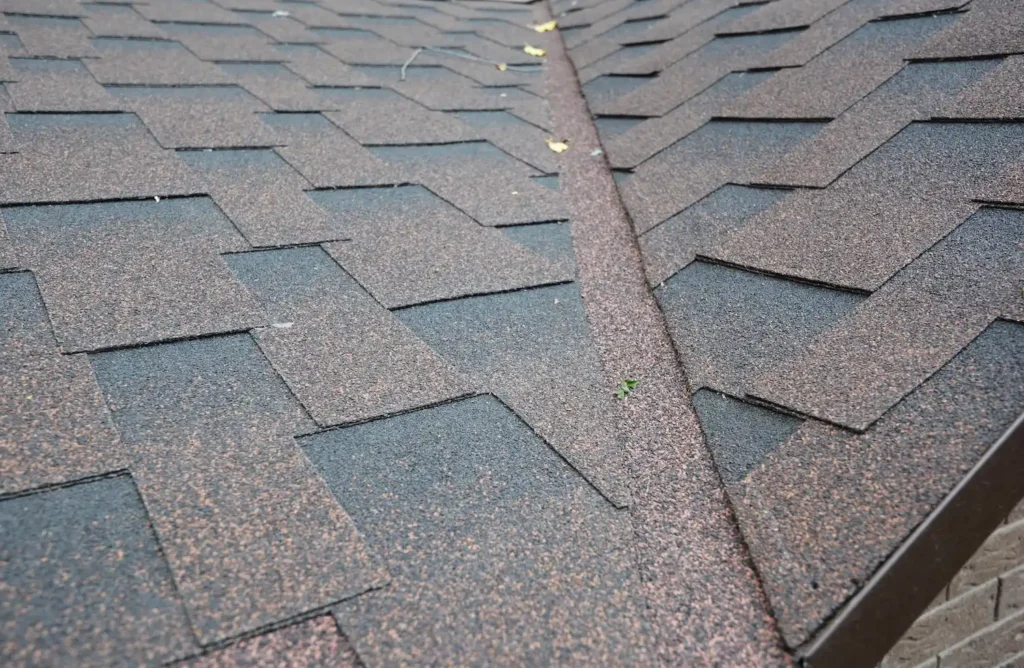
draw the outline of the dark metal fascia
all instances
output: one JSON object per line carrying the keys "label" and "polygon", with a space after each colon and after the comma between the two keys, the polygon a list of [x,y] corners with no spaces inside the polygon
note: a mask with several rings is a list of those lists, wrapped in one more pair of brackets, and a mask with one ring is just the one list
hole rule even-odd
{"label": "dark metal fascia", "polygon": [[797,654],[807,668],[870,668],[878,663],[1024,496],[1024,415],[1021,415],[947,496],[913,532],[861,589],[817,636],[798,650]]}

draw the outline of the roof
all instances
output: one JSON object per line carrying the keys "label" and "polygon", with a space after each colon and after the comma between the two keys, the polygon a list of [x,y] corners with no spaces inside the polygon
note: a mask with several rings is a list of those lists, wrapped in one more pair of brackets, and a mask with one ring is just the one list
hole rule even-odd
{"label": "roof", "polygon": [[[1010,461],[991,454],[1024,409],[1024,204],[1020,89],[1024,12],[1013,0],[558,0],[545,2],[397,0],[0,0],[0,548],[0,648],[15,664],[376,665],[420,664],[785,665],[857,612],[928,528],[950,525],[951,492],[991,483]],[[972,498],[982,529],[1024,493],[1003,480],[1001,492]],[[944,569],[959,569],[959,553],[943,552]],[[554,16],[557,31],[531,29]]]}

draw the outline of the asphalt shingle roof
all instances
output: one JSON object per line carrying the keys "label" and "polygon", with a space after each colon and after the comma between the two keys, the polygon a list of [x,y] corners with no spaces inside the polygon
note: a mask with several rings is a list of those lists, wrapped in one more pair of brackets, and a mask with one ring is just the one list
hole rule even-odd
{"label": "asphalt shingle roof", "polygon": [[[472,0],[0,0],[0,655],[14,665],[654,665],[787,665],[949,493],[1024,409],[1024,108],[1024,10],[1016,0],[547,0],[528,2]],[[552,16],[560,30],[540,35],[529,27]],[[613,394],[625,379],[640,381],[630,397]],[[522,52],[526,42],[549,51],[542,60]],[[568,152],[553,153],[546,140],[567,140]]]}

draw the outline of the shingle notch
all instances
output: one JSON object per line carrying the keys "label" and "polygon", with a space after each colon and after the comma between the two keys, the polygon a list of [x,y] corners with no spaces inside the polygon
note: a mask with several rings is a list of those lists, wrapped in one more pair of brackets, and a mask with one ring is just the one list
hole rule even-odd
{"label": "shingle notch", "polygon": [[589,334],[579,290],[575,285],[560,285],[450,301],[404,309],[396,315],[418,335],[462,372],[475,379],[509,405],[520,416],[608,498],[620,506],[629,502],[623,450],[618,439],[612,390],[604,381],[597,351]]}
{"label": "shingle notch", "polygon": [[809,420],[744,481],[744,488],[733,495],[740,523],[787,642],[798,646],[856,590],[963,477],[1024,409],[1024,326],[997,320],[962,352],[889,411],[863,435]]}
{"label": "shingle notch", "polygon": [[333,425],[367,419],[449,399],[464,393],[466,388],[454,370],[373,299],[320,248],[299,248],[234,254],[225,257],[235,274],[252,291],[273,324],[256,332],[256,341],[312,416],[320,425]]}
{"label": "shingle notch", "polygon": [[708,445],[712,452],[716,466],[724,482],[728,485],[739,482],[760,464],[766,455],[773,451],[791,435],[801,423],[799,419],[758,406],[742,402],[725,394],[706,389],[700,389],[693,395],[693,403]]}
{"label": "shingle notch", "polygon": [[371,562],[353,523],[292,439],[293,434],[310,429],[309,420],[248,335],[241,334],[110,352],[92,356],[93,366],[132,458],[132,470],[199,641],[208,645],[319,608],[385,583],[387,574]]}
{"label": "shingle notch", "polygon": [[364,660],[384,664],[411,659],[418,663],[488,663],[492,661],[545,665],[565,656],[604,666],[648,662],[637,576],[630,558],[631,531],[627,517],[616,511],[504,406],[492,397],[478,397],[435,408],[318,435],[303,440],[307,453],[352,514],[371,547],[383,555],[395,579],[389,588],[336,606],[335,614]]}
{"label": "shingle notch", "polygon": [[764,375],[752,386],[751,393],[780,405],[854,429],[863,430],[961,350],[1005,310],[1023,301],[1019,281],[1024,272],[1024,256],[1019,245],[1024,237],[1024,213],[1014,210],[983,209],[911,264],[848,316],[808,345],[805,350]]}
{"label": "shingle notch", "polygon": [[247,245],[208,198],[190,198],[165,200],[15,207],[3,210],[14,246],[25,266],[34,269],[61,348],[66,352],[93,350],[245,329],[263,324],[255,304],[218,256],[220,252],[245,249]]}
{"label": "shingle notch", "polygon": [[352,241],[327,244],[326,249],[385,307],[392,308],[468,295],[522,288],[527,286],[571,280],[572,271],[512,242],[498,230],[487,229],[422,187],[407,186],[395,188],[364,188],[314,192],[310,196],[333,216],[346,222]]}
{"label": "shingle notch", "polygon": [[0,644],[6,661],[19,665],[98,665],[155,664],[177,660],[197,651],[183,609],[138,494],[129,477],[121,476],[0,502],[0,580],[0,607],[6,612],[0,624]]}
{"label": "shingle notch", "polygon": [[30,273],[0,274],[0,434],[0,496],[95,476],[126,468],[127,459],[86,359],[81,355],[61,355],[54,338],[41,297]]}

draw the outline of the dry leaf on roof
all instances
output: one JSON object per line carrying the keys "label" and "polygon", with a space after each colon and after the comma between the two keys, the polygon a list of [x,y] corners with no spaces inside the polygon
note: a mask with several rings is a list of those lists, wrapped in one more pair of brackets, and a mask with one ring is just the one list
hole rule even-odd
{"label": "dry leaf on roof", "polygon": [[557,20],[552,20],[547,22],[540,24],[532,26],[533,30],[540,33],[548,32],[554,30],[557,26]]}
{"label": "dry leaf on roof", "polygon": [[542,49],[526,44],[522,50],[528,55],[536,57],[542,57],[546,55],[546,50]]}
{"label": "dry leaf on roof", "polygon": [[556,141],[551,138],[547,138],[546,141],[548,146],[553,152],[558,153],[562,153],[568,149],[568,140],[560,141]]}
{"label": "dry leaf on roof", "polygon": [[507,64],[505,63],[497,63],[496,68],[500,71],[506,71],[507,69]]}

